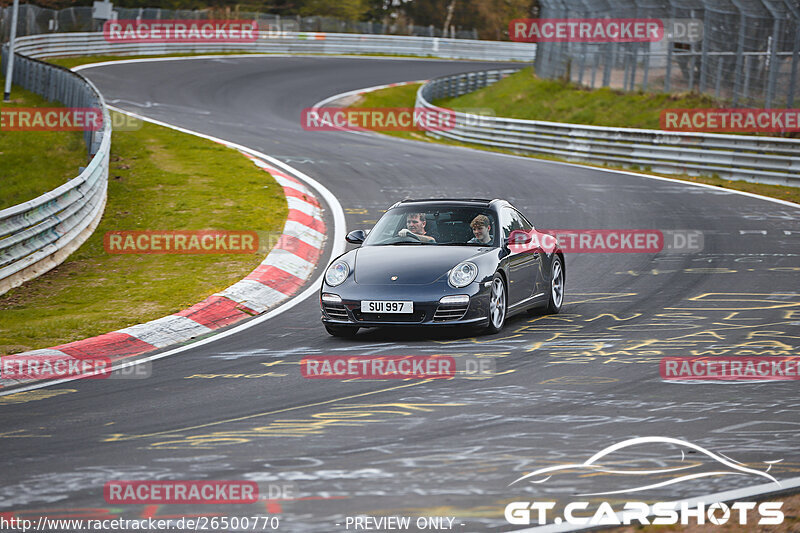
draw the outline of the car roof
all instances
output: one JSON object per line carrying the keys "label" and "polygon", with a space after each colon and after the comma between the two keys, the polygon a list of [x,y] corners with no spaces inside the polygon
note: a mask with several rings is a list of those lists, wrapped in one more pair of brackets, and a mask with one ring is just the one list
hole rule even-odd
{"label": "car roof", "polygon": [[506,201],[498,199],[461,198],[436,198],[432,199],[406,199],[392,205],[390,209],[402,205],[415,205],[419,204],[422,207],[430,205],[474,206],[488,207],[495,203],[500,203],[507,204]]}

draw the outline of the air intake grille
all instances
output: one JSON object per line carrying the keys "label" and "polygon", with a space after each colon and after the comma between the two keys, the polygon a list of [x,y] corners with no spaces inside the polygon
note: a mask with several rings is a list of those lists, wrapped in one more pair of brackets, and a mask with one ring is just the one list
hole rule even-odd
{"label": "air intake grille", "polygon": [[458,320],[462,318],[466,312],[469,304],[443,304],[439,305],[434,315],[434,321],[443,321]]}
{"label": "air intake grille", "polygon": [[348,314],[343,304],[331,304],[323,303],[322,306],[323,310],[328,317],[333,319],[340,320],[349,320]]}

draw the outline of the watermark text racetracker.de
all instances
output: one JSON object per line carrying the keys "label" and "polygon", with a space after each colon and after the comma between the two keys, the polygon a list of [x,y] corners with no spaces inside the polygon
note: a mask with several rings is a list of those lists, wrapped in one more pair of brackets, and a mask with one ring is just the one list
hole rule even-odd
{"label": "watermark text racetracker.de", "polygon": [[663,109],[660,114],[660,129],[667,131],[694,132],[712,132],[767,133],[796,132],[800,131],[800,109],[766,109],[744,108],[723,108],[679,109]]}
{"label": "watermark text racetracker.de", "polygon": [[660,374],[663,379],[670,380],[700,380],[723,381],[773,381],[800,380],[800,356],[777,357],[772,356],[733,357],[717,356],[688,356],[684,357],[666,357],[661,360],[660,367]]}
{"label": "watermark text racetracker.de", "polygon": [[134,365],[122,365],[114,370],[111,358],[101,356],[87,357],[79,359],[62,354],[17,354],[0,357],[0,378],[16,380],[53,380],[79,378],[100,379],[142,379],[150,377],[152,373],[152,362],[140,362]]}
{"label": "watermark text racetracker.de", "polygon": [[674,42],[691,43],[701,41],[703,36],[703,21],[699,19],[620,18],[529,18],[525,19],[514,19],[509,24],[509,35],[514,42],[573,42],[596,43],[646,42],[658,42],[664,40]]}
{"label": "watermark text racetracker.de", "polygon": [[365,379],[376,380],[399,379],[450,379],[455,377],[478,378],[486,378],[496,375],[496,362],[492,359],[464,356],[455,357],[443,355],[398,355],[376,356],[348,355],[346,356],[307,356],[302,358],[300,363],[302,376],[308,379]]}
{"label": "watermark text racetracker.de", "polygon": [[246,504],[255,503],[259,498],[259,487],[257,483],[252,481],[197,481],[181,480],[177,481],[169,480],[121,480],[107,482],[104,486],[104,497],[107,503],[116,505],[121,504]]}
{"label": "watermark text racetracker.de", "polygon": [[[0,112],[0,131],[22,131],[31,132],[54,131],[101,131],[104,126],[104,118],[101,108],[54,107],[34,107],[1,107]],[[111,128],[115,131],[132,131],[141,129],[143,123],[140,119],[119,113],[110,113]]]}
{"label": "watermark text racetracker.de", "polygon": [[[571,525],[584,526],[630,525],[635,524],[647,525],[704,524],[723,525],[729,522],[744,525],[777,525],[783,523],[784,515],[781,509],[784,502],[735,502],[729,505],[723,502],[690,504],[686,502],[658,502],[652,505],[639,501],[629,501],[615,507],[608,502],[601,502],[594,513],[587,517],[586,512],[592,504],[585,501],[571,502],[565,505],[561,516],[551,516],[549,512],[558,504],[554,501],[515,501],[506,505],[504,514],[507,522],[517,525],[546,524],[551,523],[560,524],[564,522]],[[750,511],[755,511],[758,517],[750,517]]]}
{"label": "watermark text racetracker.de", "polygon": [[301,359],[301,373],[305,378],[318,379],[437,379],[454,377],[456,369],[454,357],[444,356],[399,356],[307,356]]}
{"label": "watermark text racetracker.de", "polygon": [[137,43],[157,42],[172,43],[180,42],[189,43],[216,42],[233,43],[253,43],[259,38],[259,27],[257,21],[251,20],[133,20],[107,20],[103,27],[103,35],[107,42],[122,43],[120,42]]}
{"label": "watermark text racetracker.de", "polygon": [[509,248],[516,253],[521,252],[543,250],[549,252],[558,245],[565,253],[696,253],[702,251],[704,244],[703,233],[698,230],[662,230],[640,229],[544,229],[531,231],[515,230],[509,236]]}
{"label": "watermark text racetracker.de", "polygon": [[443,108],[427,109],[429,108],[379,107],[370,108],[364,107],[319,107],[317,108],[304,108],[301,114],[301,124],[304,129],[310,131],[443,131],[452,130],[456,125],[456,116],[455,111]]}
{"label": "watermark text racetracker.de", "polygon": [[221,230],[167,230],[163,231],[149,230],[117,230],[106,232],[103,240],[105,251],[110,254],[251,254],[256,253],[263,249],[263,244],[270,243],[275,239],[260,239],[259,233],[255,231]]}

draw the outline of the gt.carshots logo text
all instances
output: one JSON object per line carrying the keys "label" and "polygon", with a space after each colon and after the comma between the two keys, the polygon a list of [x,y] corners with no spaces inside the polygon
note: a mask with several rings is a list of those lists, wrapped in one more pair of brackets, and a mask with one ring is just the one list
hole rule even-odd
{"label": "gt.carshots logo text", "polygon": [[[784,515],[781,509],[784,502],[735,502],[730,505],[721,502],[690,504],[686,502],[659,502],[652,505],[639,501],[628,501],[615,509],[609,502],[602,502],[591,516],[584,515],[590,507],[590,503],[585,501],[571,502],[565,505],[561,516],[548,516],[548,512],[556,507],[556,501],[515,501],[506,505],[504,514],[507,521],[514,525],[546,524],[550,522],[557,524],[564,522],[571,525],[630,525],[634,523],[643,525],[702,524],[724,525],[730,521],[743,525],[777,525],[783,523]],[[750,519],[749,512],[755,510],[759,516],[758,520]],[[577,511],[583,515],[576,516]]]}
{"label": "gt.carshots logo text", "polygon": [[104,37],[107,42],[126,42],[133,43],[156,42],[184,42],[188,43],[211,42],[254,42],[258,39],[259,29],[257,21],[253,20],[109,20],[104,23],[103,30]]}
{"label": "gt.carshots logo text", "polygon": [[438,108],[434,109],[422,108],[398,108],[321,107],[303,109],[301,116],[301,124],[303,129],[311,131],[441,131],[452,130],[456,125],[456,116],[453,110]]}

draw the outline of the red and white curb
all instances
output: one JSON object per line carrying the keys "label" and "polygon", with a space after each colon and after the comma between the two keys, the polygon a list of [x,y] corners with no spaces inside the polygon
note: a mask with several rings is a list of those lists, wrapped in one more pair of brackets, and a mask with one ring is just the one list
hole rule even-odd
{"label": "red and white curb", "polygon": [[[242,151],[257,166],[270,173],[283,188],[289,208],[289,214],[278,242],[257,268],[242,280],[183,311],[145,323],[132,326],[98,336],[48,348],[29,351],[11,356],[17,362],[20,358],[47,359],[51,364],[58,360],[79,360],[103,357],[114,361],[184,342],[265,312],[291,297],[310,279],[321,256],[326,238],[326,230],[320,203],[310,188],[281,170],[257,157]],[[28,379],[0,379],[0,388],[36,380],[34,375]]]}

